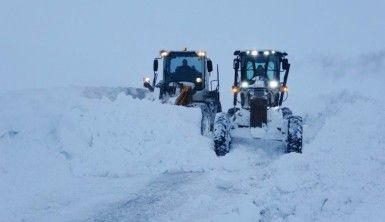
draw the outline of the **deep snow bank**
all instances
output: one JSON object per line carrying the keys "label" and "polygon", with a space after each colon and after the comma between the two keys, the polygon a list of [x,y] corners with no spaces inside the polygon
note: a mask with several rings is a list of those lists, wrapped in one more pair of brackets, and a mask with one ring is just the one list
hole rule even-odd
{"label": "deep snow bank", "polygon": [[[83,100],[82,105],[73,106],[70,112],[66,112],[61,119],[58,133],[63,151],[68,153],[72,168],[72,172],[76,175],[108,176],[113,177],[130,176],[143,173],[159,173],[169,170],[181,171],[186,170],[199,170],[208,165],[214,156],[210,147],[209,139],[200,135],[200,125],[201,111],[197,108],[175,107],[145,100],[138,100],[122,95],[114,101],[103,99],[95,103],[95,101]],[[196,159],[202,161],[197,165]],[[176,153],[179,158],[174,158]]]}
{"label": "deep snow bank", "polygon": [[384,123],[385,113],[384,107],[376,101],[355,93],[344,91],[340,93],[324,95],[316,98],[308,103],[308,111],[304,117],[306,126],[304,131],[306,134],[304,154],[300,155],[285,155],[270,165],[266,171],[266,177],[258,186],[255,201],[261,221],[362,221],[366,220],[373,221],[381,221],[385,214],[381,209],[385,209],[385,173],[385,127]]}
{"label": "deep snow bank", "polygon": [[[122,93],[118,96],[120,89],[94,88],[86,88],[83,92],[79,90],[50,90],[38,92],[18,93],[2,96],[1,123],[0,127],[2,147],[2,151],[15,150],[18,145],[25,147],[34,153],[43,147],[52,154],[58,154],[63,157],[62,162],[69,164],[72,173],[76,175],[111,176],[127,176],[138,173],[159,172],[172,169],[181,170],[185,167],[192,170],[191,159],[198,158],[205,161],[212,152],[209,147],[209,139],[200,136],[200,110],[159,104],[145,99],[141,100],[133,98]],[[174,155],[177,152],[180,159],[170,161],[169,155]],[[1,168],[6,172],[9,167],[4,160]]]}
{"label": "deep snow bank", "polygon": [[[117,88],[67,88],[69,89],[29,90],[0,95],[0,215],[1,221],[16,221],[24,219],[34,221],[51,214],[56,215],[63,208],[76,208],[77,204],[90,202],[94,198],[122,192],[122,182],[133,191],[142,183],[137,179],[144,175],[158,174],[167,171],[199,171],[209,166],[215,156],[210,147],[210,139],[200,136],[200,110],[164,105],[142,98],[146,97],[140,90]],[[130,177],[129,181],[109,180],[109,178],[125,179]],[[93,184],[94,178],[98,180],[97,184]],[[58,217],[51,216],[56,222]],[[170,158],[177,154],[178,158]]]}

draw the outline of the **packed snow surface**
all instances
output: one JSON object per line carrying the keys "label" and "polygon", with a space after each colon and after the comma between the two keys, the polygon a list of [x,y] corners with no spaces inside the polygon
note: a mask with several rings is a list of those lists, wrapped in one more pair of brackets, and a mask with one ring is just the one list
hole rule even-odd
{"label": "packed snow surface", "polygon": [[[294,112],[303,116],[305,125],[303,154],[284,154],[280,145],[273,142],[255,140],[241,133],[233,140],[233,147],[228,155],[218,158],[213,151],[210,138],[200,135],[200,109],[181,107],[160,103],[144,90],[131,88],[92,87],[17,91],[0,94],[0,221],[219,221],[383,221],[385,204],[385,110],[381,98],[367,94],[363,90],[335,89],[309,95],[293,102]],[[300,94],[294,90],[295,97]]]}

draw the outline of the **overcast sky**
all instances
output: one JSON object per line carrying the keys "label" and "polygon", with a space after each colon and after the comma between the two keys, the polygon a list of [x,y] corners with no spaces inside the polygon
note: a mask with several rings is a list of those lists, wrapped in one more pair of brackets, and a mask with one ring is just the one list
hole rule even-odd
{"label": "overcast sky", "polygon": [[345,1],[333,0],[313,1],[309,0],[297,1],[219,1],[196,0],[192,1],[106,1],[86,0],[46,1],[36,0],[32,1],[0,0],[0,90],[31,88],[41,88],[74,85],[101,86],[132,86],[141,85],[142,76],[152,74],[152,61],[161,49],[179,49],[186,47],[193,49],[206,49],[215,64],[219,62],[222,76],[232,76],[232,54],[235,49],[260,48],[272,48],[286,50],[293,64],[293,68],[305,65],[310,69],[309,58],[328,55],[339,57],[354,57],[362,54],[380,51],[385,48],[385,0],[359,1]]}

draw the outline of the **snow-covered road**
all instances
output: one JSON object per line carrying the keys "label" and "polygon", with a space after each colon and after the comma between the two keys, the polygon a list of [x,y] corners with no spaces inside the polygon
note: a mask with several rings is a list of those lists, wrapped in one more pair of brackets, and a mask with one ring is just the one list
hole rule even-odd
{"label": "snow-covered road", "polygon": [[280,146],[275,142],[266,142],[251,140],[245,136],[243,137],[237,137],[234,141],[234,149],[231,155],[221,158],[221,161],[211,160],[215,162],[211,167],[205,168],[204,162],[200,171],[167,171],[156,177],[137,192],[134,193],[124,200],[110,205],[98,212],[86,221],[192,221],[192,217],[194,221],[206,221],[214,215],[217,217],[244,218],[252,219],[254,214],[246,210],[241,214],[239,206],[245,203],[252,205],[252,201],[249,195],[255,187],[258,182],[264,177],[263,170],[269,163],[283,154]]}

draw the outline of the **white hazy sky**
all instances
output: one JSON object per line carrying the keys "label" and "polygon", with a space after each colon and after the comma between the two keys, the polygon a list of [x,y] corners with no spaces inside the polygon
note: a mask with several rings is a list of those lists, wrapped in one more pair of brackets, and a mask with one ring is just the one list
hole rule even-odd
{"label": "white hazy sky", "polygon": [[[229,1],[219,0],[207,1],[203,0],[185,1],[129,1],[68,0],[64,1],[45,0],[23,1],[16,0],[8,1],[0,0],[0,90],[6,90],[30,88],[41,88],[74,85],[109,86],[141,86],[142,76],[152,73],[152,61],[160,49],[179,49],[186,47],[193,49],[206,49],[214,62],[220,64],[222,75],[232,76],[232,54],[235,49],[258,48],[274,48],[287,50],[294,66],[309,62],[309,58],[327,55],[342,57],[357,56],[363,53],[375,52],[385,48],[385,0],[355,1],[326,0],[320,1],[304,0],[276,1],[272,0],[260,1]],[[307,65],[311,70],[311,63]]]}

